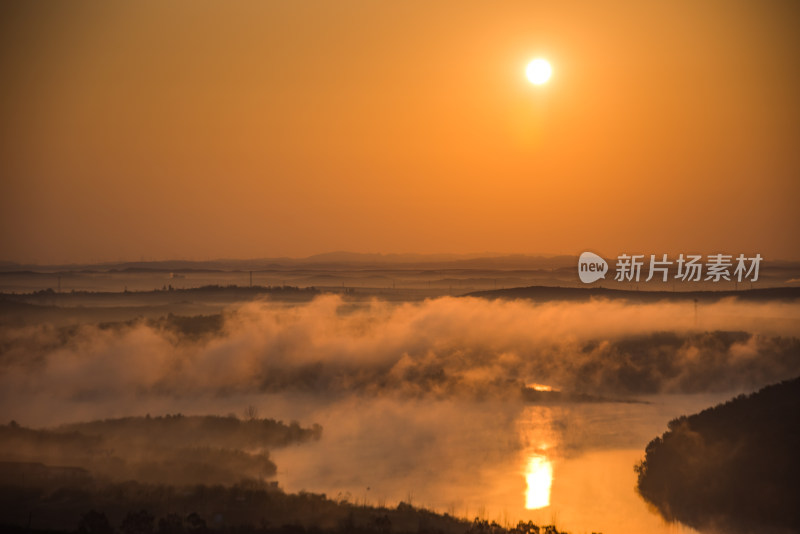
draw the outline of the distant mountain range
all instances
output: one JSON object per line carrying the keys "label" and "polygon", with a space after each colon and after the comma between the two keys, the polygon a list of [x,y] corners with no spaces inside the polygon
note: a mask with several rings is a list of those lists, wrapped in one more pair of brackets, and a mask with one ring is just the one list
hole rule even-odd
{"label": "distant mountain range", "polygon": [[615,289],[600,287],[575,287],[532,286],[474,292],[463,295],[491,299],[524,299],[543,302],[550,301],[588,301],[594,298],[621,299],[637,302],[655,302],[667,300],[674,300],[717,301],[724,298],[735,297],[741,300],[759,301],[778,300],[793,300],[800,299],[800,287],[776,287],[734,290],[728,290],[664,291]]}
{"label": "distant mountain range", "polygon": [[238,259],[225,259],[201,261],[176,260],[50,265],[21,264],[13,262],[0,262],[0,272],[40,271],[53,272],[99,271],[107,272],[140,270],[173,272],[180,271],[240,271],[304,267],[329,269],[344,268],[377,268],[398,267],[405,268],[524,269],[551,269],[572,266],[577,262],[577,256],[538,256],[517,254],[507,255],[486,253],[474,254],[376,254],[345,252],[341,251],[319,254],[303,258],[280,257],[242,260]]}
{"label": "distant mountain range", "polygon": [[[400,271],[409,272],[416,271],[422,276],[427,271],[450,271],[451,277],[462,278],[468,273],[475,279],[491,279],[507,287],[518,286],[512,292],[526,289],[518,287],[534,283],[549,286],[579,284],[577,277],[578,255],[536,255],[481,253],[469,254],[379,254],[339,251],[298,258],[222,259],[197,261],[183,260],[112,262],[89,264],[40,265],[0,262],[0,275],[14,276],[31,274],[41,276],[71,273],[207,273],[299,271],[335,272]],[[757,288],[800,286],[800,261],[764,260]],[[600,286],[615,285],[613,272],[603,281],[583,287],[591,291],[604,291]],[[701,284],[683,284],[679,291],[732,289],[720,287],[705,287]],[[643,283],[641,289],[655,289],[661,293],[665,285],[659,281],[648,284]],[[518,271],[513,280],[503,280],[500,273]],[[636,290],[635,284],[619,284],[619,290]],[[615,258],[605,258],[612,272]],[[749,284],[735,289],[750,288],[753,284]],[[637,298],[641,300],[647,296],[639,294]],[[527,295],[516,295],[523,298]]]}

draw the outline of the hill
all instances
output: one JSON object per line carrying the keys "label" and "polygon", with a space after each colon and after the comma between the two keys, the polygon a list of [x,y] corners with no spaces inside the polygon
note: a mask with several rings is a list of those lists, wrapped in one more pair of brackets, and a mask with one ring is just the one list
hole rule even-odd
{"label": "hill", "polygon": [[588,301],[594,298],[617,299],[623,299],[635,302],[681,301],[694,300],[709,302],[734,297],[738,299],[750,301],[785,300],[800,299],[800,287],[779,287],[737,290],[707,291],[644,291],[606,288],[600,287],[568,287],[531,286],[525,287],[472,292],[463,296],[468,296],[492,299],[526,299],[538,301]]}
{"label": "hill", "polygon": [[320,439],[323,430],[318,424],[305,429],[295,422],[288,424],[270,419],[252,418],[241,420],[233,416],[186,416],[176,414],[156,417],[130,417],[71,424],[52,429],[34,429],[22,427],[14,422],[0,426],[0,462],[29,464],[38,463],[79,468],[94,476],[116,481],[133,480],[151,483],[215,484],[236,482],[244,477],[269,478],[276,474],[276,467],[269,455],[269,450]]}
{"label": "hill", "polygon": [[800,459],[800,378],[767,387],[749,396],[742,395],[728,402],[687,417],[683,416],[670,422],[666,433],[650,442],[644,459],[636,469],[638,473],[638,491],[645,500],[654,505],[667,520],[677,520],[705,532],[773,533],[800,532],[800,484]]}

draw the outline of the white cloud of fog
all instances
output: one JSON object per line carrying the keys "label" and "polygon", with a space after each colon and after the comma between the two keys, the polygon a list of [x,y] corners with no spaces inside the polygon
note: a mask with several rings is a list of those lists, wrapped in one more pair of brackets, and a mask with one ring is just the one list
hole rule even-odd
{"label": "white cloud of fog", "polygon": [[[800,373],[800,303],[753,304],[729,301],[699,306],[696,328],[693,303],[632,304],[616,301],[570,303],[444,298],[417,303],[394,304],[378,301],[354,304],[329,295],[295,307],[258,301],[227,311],[222,329],[199,335],[182,335],[162,321],[102,327],[91,325],[63,328],[45,325],[0,328],[0,421],[15,419],[24,425],[37,426],[117,416],[182,412],[191,414],[239,412],[251,403],[265,416],[323,425],[321,441],[273,451],[279,480],[288,491],[306,489],[376,503],[385,498],[390,504],[407,498],[461,515],[474,516],[482,506],[521,514],[528,450],[546,447],[559,478],[565,465],[584,451],[616,447],[641,450],[672,418],[724,400],[730,392],[747,390]],[[651,404],[595,403],[524,407],[518,394],[522,385],[533,381],[575,391],[614,397],[669,392],[702,392],[706,394],[663,396]],[[616,501],[604,491],[593,497],[619,515]]]}
{"label": "white cloud of fog", "polygon": [[249,303],[227,312],[222,333],[197,340],[183,338],[172,330],[145,323],[106,328],[86,324],[70,331],[43,326],[5,329],[0,332],[0,417],[9,420],[27,412],[26,406],[51,407],[90,405],[108,406],[110,413],[135,412],[154,398],[195,401],[280,392],[337,399],[354,393],[372,397],[389,393],[407,397],[448,397],[486,398],[501,395],[513,400],[521,385],[530,382],[548,383],[565,389],[613,396],[669,392],[729,391],[751,388],[800,374],[800,303],[742,303],[734,300],[699,305],[696,329],[694,303],[631,304],[619,301],[598,301],[581,303],[486,300],[471,298],[443,298],[417,303],[394,304],[375,300],[358,306],[334,296],[323,296],[309,303],[288,307],[264,301]]}

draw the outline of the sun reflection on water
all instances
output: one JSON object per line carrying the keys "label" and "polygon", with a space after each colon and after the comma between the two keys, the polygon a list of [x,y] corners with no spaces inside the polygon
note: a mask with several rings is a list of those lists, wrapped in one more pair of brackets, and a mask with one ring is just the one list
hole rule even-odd
{"label": "sun reflection on water", "polygon": [[[524,508],[528,510],[536,510],[550,506],[551,488],[553,481],[553,458],[558,448],[559,438],[553,427],[553,408],[544,406],[528,406],[519,421],[518,431],[522,442],[521,454],[519,458],[520,472],[524,476],[526,483],[524,498]],[[527,386],[540,391],[552,391],[552,387],[542,384],[534,383]]]}
{"label": "sun reflection on water", "polygon": [[533,454],[529,459],[525,477],[526,477],[527,487],[525,497],[525,509],[533,510],[546,507],[550,505],[550,496],[553,474],[553,469],[551,461],[543,454]]}

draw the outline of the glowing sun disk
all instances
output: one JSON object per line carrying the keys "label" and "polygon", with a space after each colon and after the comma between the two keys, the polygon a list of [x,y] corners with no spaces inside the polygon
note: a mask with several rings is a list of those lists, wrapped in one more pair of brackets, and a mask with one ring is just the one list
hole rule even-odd
{"label": "glowing sun disk", "polygon": [[530,62],[527,66],[526,71],[526,75],[529,81],[534,84],[540,85],[548,81],[552,73],[552,69],[549,63],[545,59],[537,58]]}

